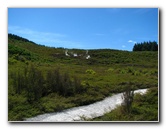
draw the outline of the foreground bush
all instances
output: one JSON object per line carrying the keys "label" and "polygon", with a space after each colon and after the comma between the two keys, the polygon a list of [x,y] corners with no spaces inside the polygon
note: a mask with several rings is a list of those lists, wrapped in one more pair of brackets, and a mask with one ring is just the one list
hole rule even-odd
{"label": "foreground bush", "polygon": [[133,103],[132,105],[131,112],[129,113],[124,110],[125,107],[122,105],[123,106],[118,106],[117,108],[113,110],[109,113],[108,113],[103,116],[93,119],[95,121],[158,121],[158,88],[156,87],[152,88],[150,88],[147,93],[143,95],[139,94],[136,94],[134,97]]}

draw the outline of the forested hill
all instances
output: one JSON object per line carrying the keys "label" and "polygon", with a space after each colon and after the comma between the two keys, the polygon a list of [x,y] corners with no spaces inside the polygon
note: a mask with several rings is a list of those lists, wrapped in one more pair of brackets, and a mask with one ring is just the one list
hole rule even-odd
{"label": "forested hill", "polygon": [[[43,45],[39,45],[27,39],[12,34],[8,34],[8,48],[9,58],[12,57],[12,58],[23,62],[27,61],[38,62],[46,62],[51,63],[51,62],[70,63],[76,64],[99,65],[99,64],[104,65],[116,64],[131,65],[140,65],[144,64],[147,65],[149,64],[154,66],[157,62],[158,56],[158,52],[145,51],[141,52],[132,52],[119,50],[107,49],[94,49],[90,50],[76,49],[68,49],[62,48],[48,47]],[[87,60],[86,56],[88,55],[90,56]],[[65,55],[67,50],[67,54],[71,56],[69,56]],[[10,59],[9,62],[11,61]]]}

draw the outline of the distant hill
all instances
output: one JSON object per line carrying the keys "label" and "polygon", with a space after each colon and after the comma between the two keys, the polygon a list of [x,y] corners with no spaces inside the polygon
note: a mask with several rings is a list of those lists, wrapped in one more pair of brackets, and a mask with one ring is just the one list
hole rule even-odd
{"label": "distant hill", "polygon": [[[24,58],[24,60],[35,61],[54,62],[69,63],[79,64],[98,65],[108,65],[112,64],[133,65],[145,65],[145,66],[149,64],[153,65],[157,64],[158,58],[158,52],[147,51],[139,52],[134,52],[118,50],[108,49],[94,49],[88,50],[87,54],[87,50],[79,49],[66,49],[62,47],[60,48],[53,47],[49,47],[42,45],[37,44],[32,41],[29,41],[29,40],[18,36],[13,34],[8,34],[8,47],[9,57],[14,56],[12,55],[16,55],[18,56],[18,60],[21,55],[21,58]],[[91,58],[86,59],[87,55],[91,56],[89,57]],[[70,56],[66,56],[66,50],[67,52]]]}

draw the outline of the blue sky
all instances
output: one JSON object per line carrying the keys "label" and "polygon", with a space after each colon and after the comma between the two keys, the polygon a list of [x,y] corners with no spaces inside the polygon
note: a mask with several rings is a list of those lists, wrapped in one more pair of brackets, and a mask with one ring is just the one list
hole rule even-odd
{"label": "blue sky", "polygon": [[8,32],[28,39],[38,44],[55,47],[73,48],[88,49],[93,49],[108,48],[113,49],[126,50],[131,51],[135,43],[139,43],[145,41],[158,41],[158,8],[8,8]]}

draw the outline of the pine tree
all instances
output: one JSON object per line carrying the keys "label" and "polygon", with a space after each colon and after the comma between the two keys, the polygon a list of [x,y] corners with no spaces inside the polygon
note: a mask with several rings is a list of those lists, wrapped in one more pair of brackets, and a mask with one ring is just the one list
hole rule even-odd
{"label": "pine tree", "polygon": [[134,51],[158,51],[158,46],[157,42],[153,41],[152,43],[151,41],[147,42],[144,41],[143,43],[138,43],[134,45],[133,50]]}

